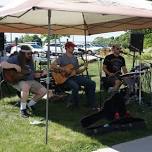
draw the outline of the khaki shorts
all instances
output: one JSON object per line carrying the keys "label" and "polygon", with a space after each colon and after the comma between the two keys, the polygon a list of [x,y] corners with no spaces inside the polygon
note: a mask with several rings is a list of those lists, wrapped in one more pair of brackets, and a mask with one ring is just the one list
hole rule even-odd
{"label": "khaki shorts", "polygon": [[30,86],[30,92],[35,93],[42,88],[45,88],[43,85],[35,80],[30,80],[26,81],[21,81],[14,85],[12,85],[13,87],[19,91],[21,91],[24,85],[27,84]]}

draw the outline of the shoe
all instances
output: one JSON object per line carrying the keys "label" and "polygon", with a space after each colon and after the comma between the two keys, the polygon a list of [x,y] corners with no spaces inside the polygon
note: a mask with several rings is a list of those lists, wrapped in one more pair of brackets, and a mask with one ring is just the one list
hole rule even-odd
{"label": "shoe", "polygon": [[26,118],[27,118],[31,115],[27,112],[27,109],[24,109],[20,111],[20,113],[21,117]]}

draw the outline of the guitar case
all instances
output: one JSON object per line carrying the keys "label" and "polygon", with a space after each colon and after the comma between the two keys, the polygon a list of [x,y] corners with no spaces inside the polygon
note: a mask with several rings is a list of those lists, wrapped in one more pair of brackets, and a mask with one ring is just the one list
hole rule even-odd
{"label": "guitar case", "polygon": [[[80,120],[81,125],[87,134],[89,134],[93,135],[106,133],[114,131],[122,131],[134,129],[141,129],[146,127],[146,125],[144,119],[133,117],[129,115],[127,110],[126,109],[124,97],[124,93],[117,93],[111,98],[106,100],[103,107],[103,110],[93,114],[86,116]],[[119,114],[119,117],[116,117],[116,114]],[[101,122],[99,123],[97,125],[97,122]]]}
{"label": "guitar case", "polygon": [[128,118],[123,118],[116,120],[112,120],[111,122],[103,124],[90,126],[84,128],[84,132],[85,130],[86,134],[91,135],[102,135],[106,133],[109,133],[115,131],[126,131],[133,130],[142,129],[146,128],[146,125],[144,119],[138,118],[130,117]]}

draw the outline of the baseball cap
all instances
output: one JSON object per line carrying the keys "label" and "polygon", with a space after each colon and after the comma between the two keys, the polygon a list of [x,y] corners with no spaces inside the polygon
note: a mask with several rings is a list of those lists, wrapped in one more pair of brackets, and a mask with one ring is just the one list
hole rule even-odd
{"label": "baseball cap", "polygon": [[75,47],[77,46],[72,42],[67,42],[65,45],[65,47],[72,47],[70,46]]}

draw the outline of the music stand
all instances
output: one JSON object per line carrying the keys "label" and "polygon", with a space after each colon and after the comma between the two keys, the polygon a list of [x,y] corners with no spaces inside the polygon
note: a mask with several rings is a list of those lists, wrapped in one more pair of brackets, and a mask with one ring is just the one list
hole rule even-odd
{"label": "music stand", "polygon": [[[139,56],[140,54],[139,59],[139,97],[138,95],[139,99],[139,105],[143,104],[143,100],[142,102],[141,98],[142,100],[141,95],[142,84],[141,81],[141,63],[142,65],[141,58],[141,50],[140,50],[132,45],[130,45],[130,50],[132,48],[134,51],[134,58],[135,60],[135,53],[136,51],[139,52]],[[134,63],[135,61],[132,62]],[[134,64],[133,65],[134,67]]]}

